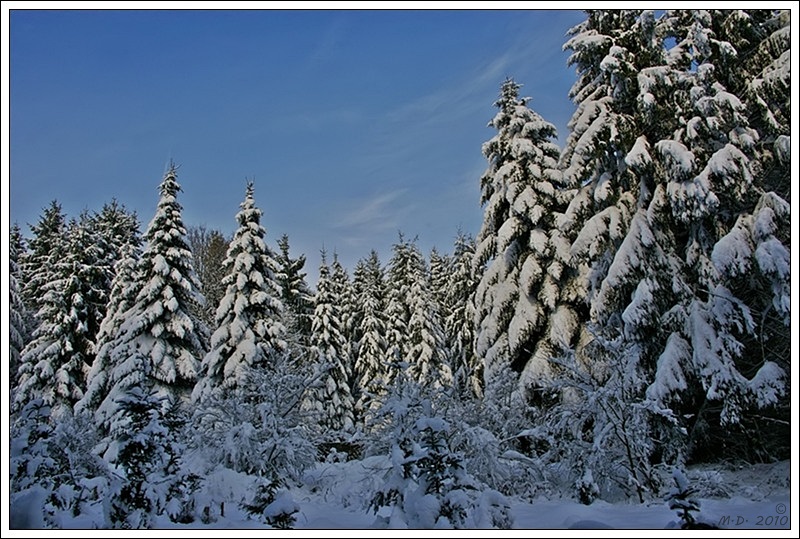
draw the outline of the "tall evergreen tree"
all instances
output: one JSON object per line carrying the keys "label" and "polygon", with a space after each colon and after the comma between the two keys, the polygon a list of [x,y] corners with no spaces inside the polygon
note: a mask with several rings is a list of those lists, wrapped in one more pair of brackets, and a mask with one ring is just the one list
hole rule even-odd
{"label": "tall evergreen tree", "polygon": [[27,243],[22,234],[21,228],[18,223],[14,222],[10,227],[9,240],[9,253],[16,265],[19,266],[21,259],[28,250]]}
{"label": "tall evergreen tree", "polygon": [[[115,265],[115,273],[108,299],[108,308],[98,330],[95,345],[96,354],[87,376],[87,386],[84,395],[75,405],[76,412],[86,412],[94,414],[96,426],[101,437],[108,434],[111,418],[107,415],[116,403],[106,399],[111,388],[111,375],[118,364],[124,362],[125,358],[119,355],[120,350],[115,349],[116,340],[120,335],[120,329],[125,321],[129,310],[135,302],[141,284],[137,274],[137,269],[141,250],[136,243],[130,243],[122,248],[119,261]],[[101,411],[97,408],[105,401],[106,406]]]}
{"label": "tall evergreen tree", "polygon": [[[573,51],[570,60],[580,75],[571,93],[578,106],[569,125],[571,130],[561,160],[565,178],[575,195],[561,223],[564,241],[572,242],[565,257],[572,269],[566,272],[564,300],[579,316],[582,334],[575,344],[577,360],[565,375],[572,391],[582,397],[572,411],[596,401],[597,393],[573,389],[591,386],[614,396],[618,416],[625,417],[629,430],[622,432],[619,425],[600,408],[591,411],[585,425],[593,425],[594,447],[608,447],[602,451],[592,450],[579,461],[585,466],[626,453],[630,447],[604,441],[605,432],[618,432],[617,440],[628,440],[634,427],[648,421],[639,403],[663,341],[671,297],[685,288],[677,271],[680,265],[673,252],[674,236],[667,204],[650,153],[660,134],[676,127],[676,111],[669,108],[674,91],[664,66],[665,52],[652,11],[630,10],[609,12],[589,11],[586,22],[573,29],[565,48]],[[627,472],[642,479],[650,452],[654,451],[650,438],[642,435],[639,447],[644,460],[627,465]],[[580,468],[578,477],[588,471]]]}
{"label": "tall evergreen tree", "polygon": [[477,279],[472,267],[476,242],[472,238],[459,231],[454,247],[452,269],[447,278],[444,305],[444,332],[450,359],[450,363],[453,374],[453,385],[461,396],[471,395],[478,396],[482,395],[483,379],[483,367],[473,349],[474,333],[474,305],[473,300],[477,284]]}
{"label": "tall evergreen tree", "polygon": [[339,309],[339,315],[341,323],[341,329],[345,344],[345,369],[349,374],[348,383],[353,393],[355,381],[354,377],[355,345],[359,340],[359,323],[355,293],[353,285],[347,272],[341,264],[335,252],[331,268],[331,282],[333,286],[333,295],[337,298]]}
{"label": "tall evergreen tree", "polygon": [[429,284],[428,273],[424,257],[414,241],[408,241],[401,235],[393,248],[394,254],[390,262],[388,272],[392,287],[389,292],[387,341],[389,361],[389,382],[393,381],[396,375],[402,371],[421,384],[435,387],[450,384],[453,376],[446,361],[442,324],[439,311],[435,306]]}
{"label": "tall evergreen tree", "polygon": [[65,238],[67,220],[59,202],[53,200],[49,206],[45,208],[37,223],[30,226],[32,235],[28,243],[28,249],[20,257],[20,269],[22,277],[22,300],[35,314],[41,308],[45,293],[43,289],[55,278],[48,272],[53,268],[54,264],[64,256]]}
{"label": "tall evergreen tree", "polygon": [[145,237],[147,243],[136,269],[136,282],[132,283],[136,296],[131,307],[120,316],[123,320],[110,351],[113,367],[108,377],[108,392],[97,409],[111,426],[123,420],[118,400],[135,386],[146,392],[152,388],[160,394],[175,399],[188,397],[195,383],[200,362],[205,354],[206,329],[197,314],[203,302],[199,284],[192,265],[192,256],[185,239],[186,231],[182,223],[181,206],[176,200],[180,189],[175,165],[171,164],[159,187],[160,197],[155,215],[149,224]]}
{"label": "tall evergreen tree", "polygon": [[[698,440],[698,425],[706,424],[710,410],[724,423],[737,423],[747,402],[774,403],[780,391],[779,368],[764,359],[741,372],[742,337],[754,333],[751,309],[732,293],[731,283],[742,275],[760,237],[771,246],[779,245],[769,240],[786,209],[774,196],[759,200],[755,145],[759,135],[749,127],[743,101],[724,86],[743,78],[736,71],[736,47],[722,38],[738,14],[697,11],[671,12],[656,22],[651,12],[590,12],[586,23],[577,27],[566,47],[574,51],[571,59],[581,75],[572,92],[579,103],[561,163],[576,195],[561,223],[565,236],[571,240],[571,277],[564,289],[588,330],[575,348],[581,368],[606,394],[616,394],[631,427],[651,421],[641,415],[646,407],[689,434],[687,441],[677,428],[657,446],[652,437],[638,446],[642,468],[659,453],[662,458],[674,458]],[[786,253],[777,248],[763,259],[769,268],[785,267]],[[750,210],[754,205],[769,225],[756,232]],[[597,426],[601,413],[590,420]],[[580,296],[587,298],[582,310]]]}
{"label": "tall evergreen tree", "polygon": [[19,387],[15,397],[15,406],[20,407],[33,399],[41,398],[58,414],[71,411],[74,404],[83,397],[87,372],[94,359],[94,341],[105,311],[107,298],[103,287],[105,276],[100,261],[100,248],[88,225],[88,216],[84,214],[80,221],[74,220],[70,222],[63,247],[54,244],[50,257],[57,253],[64,253],[60,258],[51,258],[52,265],[46,274],[51,280],[42,287],[43,295],[39,312],[40,324],[33,336],[34,340],[24,349],[21,359]]}
{"label": "tall evergreen tree", "polygon": [[559,291],[555,283],[559,270],[554,263],[553,250],[554,219],[558,206],[558,189],[561,178],[558,169],[558,148],[552,141],[556,134],[555,128],[527,106],[528,98],[519,98],[519,84],[508,78],[502,85],[499,98],[495,104],[499,110],[489,125],[497,130],[497,134],[483,146],[483,152],[490,164],[481,179],[481,202],[485,207],[483,224],[477,240],[474,263],[480,277],[475,296],[475,353],[484,360],[484,378],[488,390],[494,379],[507,379],[498,372],[509,369],[526,374],[521,381],[523,387],[539,385],[550,376],[548,363],[542,353],[537,353],[537,343],[543,342],[548,316],[558,303]]}
{"label": "tall evergreen tree", "polygon": [[411,312],[409,306],[409,299],[411,295],[411,287],[414,281],[409,269],[411,262],[411,253],[410,244],[400,232],[398,240],[392,247],[392,255],[386,273],[388,282],[393,284],[388,290],[386,306],[386,342],[387,364],[387,383],[393,382],[399,372],[403,372],[408,365],[404,364],[408,335],[408,324],[411,318]]}
{"label": "tall evergreen tree", "polygon": [[384,280],[384,273],[379,260],[377,252],[373,250],[367,259],[359,261],[354,272],[354,287],[356,295],[356,304],[359,310],[358,318],[359,324],[354,367],[355,389],[354,393],[356,417],[359,422],[364,420],[366,414],[371,410],[377,409],[386,390],[387,363],[386,352],[386,327],[385,306],[386,284]]}
{"label": "tall evergreen tree", "polygon": [[18,280],[19,272],[17,261],[18,245],[12,241],[10,246],[9,269],[9,376],[10,389],[16,386],[21,355],[29,337],[26,325],[26,310],[21,298]]}
{"label": "tall evergreen tree", "polygon": [[24,298],[24,290],[26,279],[23,269],[23,265],[28,255],[28,244],[22,233],[21,229],[18,223],[13,223],[10,230],[9,245],[9,252],[10,260],[13,265],[14,269],[11,274],[15,276],[18,297],[17,312],[21,319],[16,329],[23,331],[20,334],[20,352],[31,341],[31,333],[37,324],[34,308]]}
{"label": "tall evergreen tree", "polygon": [[278,241],[279,252],[275,255],[279,268],[276,278],[281,288],[281,297],[285,307],[286,322],[283,324],[287,327],[288,335],[302,347],[307,347],[311,329],[311,315],[313,311],[313,296],[305,279],[306,274],[303,270],[307,258],[303,254],[295,259],[290,256],[289,236],[284,233]]}
{"label": "tall evergreen tree", "polygon": [[670,310],[677,315],[667,343],[680,343],[665,349],[647,394],[661,405],[669,395],[678,416],[687,417],[686,405],[701,411],[688,426],[688,450],[693,451],[706,425],[716,423],[724,428],[739,425],[750,407],[772,406],[785,391],[782,354],[763,353],[763,337],[767,332],[779,338],[788,326],[788,238],[781,231],[788,215],[788,203],[770,189],[776,177],[759,166],[770,159],[769,153],[759,150],[760,133],[748,125],[748,117],[759,118],[755,110],[747,110],[745,81],[749,80],[748,63],[738,60],[758,48],[757,35],[769,35],[765,28],[755,32],[757,21],[768,19],[764,14],[700,10],[693,12],[669,12],[665,18],[666,33],[677,41],[667,57],[673,81],[676,109],[681,111],[677,128],[654,145],[676,230],[682,231],[675,246],[682,263],[681,274],[688,289]]}
{"label": "tall evergreen tree", "polygon": [[139,248],[142,243],[139,223],[137,214],[128,210],[114,199],[109,203],[104,204],[100,211],[92,214],[90,221],[91,228],[101,240],[104,253],[103,260],[105,265],[113,269],[114,265],[125,256],[123,252],[131,245]]}
{"label": "tall evergreen tree", "polygon": [[425,272],[415,273],[415,279],[411,287],[410,307],[411,311],[408,326],[408,340],[406,344],[405,362],[408,366],[407,371],[414,381],[422,385],[432,387],[444,387],[452,385],[452,372],[447,359],[441,317],[433,299],[433,295],[430,290]]}
{"label": "tall evergreen tree", "polygon": [[343,335],[339,301],[326,259],[326,255],[323,250],[315,299],[315,309],[312,321],[311,346],[310,351],[312,363],[325,371],[320,383],[310,388],[305,404],[306,408],[316,415],[322,428],[333,433],[346,432],[354,429],[353,399],[349,384],[351,374],[348,370],[347,343]]}
{"label": "tall evergreen tree", "polygon": [[446,303],[446,298],[447,286],[452,266],[452,259],[446,254],[440,254],[435,247],[431,251],[429,257],[429,284],[432,296],[440,313],[443,313]]}
{"label": "tall evergreen tree", "polygon": [[252,182],[247,185],[246,196],[236,217],[239,226],[230,245],[224,264],[227,274],[222,283],[227,288],[216,312],[216,327],[211,340],[211,349],[203,360],[200,380],[195,387],[194,398],[199,399],[206,393],[220,387],[228,389],[238,386],[248,377],[248,370],[262,368],[272,355],[286,349],[285,328],[282,322],[284,306],[281,300],[280,287],[276,279],[278,268],[264,242],[265,228],[259,223],[263,212],[255,206],[254,189]]}

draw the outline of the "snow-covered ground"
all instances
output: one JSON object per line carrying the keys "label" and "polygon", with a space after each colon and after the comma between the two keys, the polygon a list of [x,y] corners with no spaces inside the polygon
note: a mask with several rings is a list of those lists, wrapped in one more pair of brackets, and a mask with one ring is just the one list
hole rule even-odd
{"label": "snow-covered ground", "polygon": [[[692,486],[698,489],[700,505],[699,519],[728,529],[773,530],[791,528],[790,505],[790,463],[786,461],[770,465],[758,465],[734,470],[690,469],[687,474]],[[295,527],[299,529],[354,529],[371,528],[376,516],[367,509],[363,493],[371,491],[370,484],[380,478],[380,458],[374,458],[344,463],[322,464],[306,475],[312,486],[291,492],[301,507]],[[641,504],[631,501],[612,504],[599,500],[588,506],[571,499],[542,499],[529,503],[519,500],[510,499],[515,529],[626,529],[665,530],[679,527],[679,519],[663,500],[655,500]]]}
{"label": "snow-covered ground", "polygon": [[[698,520],[729,530],[750,530],[762,536],[795,536],[797,525],[792,529],[790,488],[791,484],[790,461],[735,468],[689,468],[687,476],[700,504]],[[363,530],[376,528],[376,516],[369,508],[369,498],[382,481],[389,462],[385,457],[371,457],[361,460],[345,462],[322,463],[305,473],[302,487],[293,487],[288,493],[299,508],[294,526],[295,530]],[[530,501],[509,499],[515,529],[576,530],[598,530],[619,529],[661,531],[679,529],[679,519],[663,500],[656,499],[640,504],[632,500],[615,503],[596,501],[590,505],[582,505],[573,499],[543,498]],[[233,530],[246,535],[248,530],[264,530],[267,526],[260,521],[249,518],[245,511],[230,502],[225,509],[225,515],[208,524],[179,525],[159,516],[155,523],[157,528],[206,536],[210,530]],[[245,495],[250,485],[248,476],[227,472],[215,479],[217,488],[227,491],[228,500]],[[61,516],[61,524],[69,528],[93,528],[93,522],[102,522],[101,515],[85,515],[75,518],[65,514]],[[25,506],[30,510],[28,524],[37,527],[36,507],[42,502],[33,496]],[[22,510],[18,504],[11,510]],[[337,537],[345,532],[333,532]],[[18,518],[24,515],[10,515]]]}

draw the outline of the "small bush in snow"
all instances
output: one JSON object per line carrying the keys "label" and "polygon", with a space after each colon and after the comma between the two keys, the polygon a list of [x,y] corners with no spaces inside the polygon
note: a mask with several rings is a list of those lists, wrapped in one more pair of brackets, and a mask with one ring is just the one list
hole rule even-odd
{"label": "small bush in snow", "polygon": [[282,353],[271,358],[276,364],[260,369],[253,369],[246,375],[245,382],[236,388],[214,390],[198,403],[194,418],[194,447],[211,463],[220,463],[231,470],[263,477],[280,477],[299,478],[303,471],[317,461],[316,450],[299,410],[299,404],[307,382],[304,377],[293,373],[289,366],[290,358]]}
{"label": "small bush in snow", "polygon": [[[395,407],[395,441],[390,450],[392,466],[386,475],[384,485],[373,497],[370,507],[378,516],[375,526],[394,528],[509,528],[511,524],[508,502],[499,492],[487,489],[465,471],[463,455],[452,450],[450,443],[452,432],[450,424],[440,417],[431,416],[431,401],[424,399]],[[386,404],[392,405],[391,398]]]}
{"label": "small bush in snow", "polygon": [[579,502],[585,505],[591,505],[599,495],[599,488],[593,478],[591,470],[587,469],[582,477],[576,481],[575,485]]}
{"label": "small bush in snow", "polygon": [[696,490],[689,486],[689,482],[685,474],[679,468],[674,468],[673,473],[673,477],[675,484],[670,490],[665,498],[669,505],[669,509],[676,510],[681,522],[681,529],[717,528],[715,526],[698,521],[693,512],[700,510],[700,502],[695,498]]}
{"label": "small bush in snow", "polygon": [[[55,528],[69,527],[71,520],[92,513],[92,506],[99,506],[105,497],[108,486],[108,469],[104,461],[92,453],[91,449],[96,441],[93,430],[85,417],[62,414],[56,423],[50,416],[50,408],[40,399],[32,399],[21,411],[12,428],[10,468],[12,513],[18,521],[34,522],[41,518],[43,526]],[[34,508],[27,502],[32,496],[42,498],[41,515],[33,515]],[[96,526],[102,526],[103,522],[92,522]]]}
{"label": "small bush in snow", "polygon": [[288,491],[281,489],[283,483],[278,479],[268,480],[260,479],[252,502],[243,504],[243,508],[252,516],[260,518],[272,527],[282,529],[291,529],[295,521],[294,514],[299,511],[299,507]]}

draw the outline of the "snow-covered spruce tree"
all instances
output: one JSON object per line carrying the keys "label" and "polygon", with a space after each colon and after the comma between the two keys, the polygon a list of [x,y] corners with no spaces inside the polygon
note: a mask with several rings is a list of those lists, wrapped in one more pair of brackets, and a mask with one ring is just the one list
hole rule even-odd
{"label": "snow-covered spruce tree", "polygon": [[392,381],[399,371],[408,371],[409,375],[421,384],[433,387],[449,386],[452,382],[452,376],[443,347],[444,341],[441,317],[433,303],[425,260],[415,241],[405,240],[401,233],[398,243],[393,246],[394,254],[389,264],[388,279],[393,285],[389,290],[387,336],[389,363],[388,382]]}
{"label": "snow-covered spruce tree", "polygon": [[[9,255],[18,267],[22,259],[28,250],[28,243],[22,234],[21,227],[16,222],[11,225],[9,233]],[[21,267],[17,270],[21,272]]]}
{"label": "snow-covered spruce tree", "polygon": [[399,372],[405,371],[406,365],[403,363],[408,332],[408,325],[410,317],[409,300],[412,280],[408,270],[410,253],[409,243],[400,232],[399,239],[393,246],[393,254],[390,260],[386,271],[387,283],[391,283],[387,290],[386,317],[387,383],[391,383]]}
{"label": "snow-covered spruce tree", "polygon": [[526,390],[542,386],[551,375],[547,361],[546,329],[549,314],[555,309],[559,294],[555,279],[559,277],[560,265],[554,258],[552,237],[555,233],[555,213],[559,209],[558,192],[560,174],[557,168],[558,148],[553,142],[555,128],[527,106],[528,98],[519,98],[519,84],[508,78],[503,84],[495,105],[499,110],[489,125],[498,131],[482,148],[489,164],[481,180],[481,203],[485,206],[483,224],[479,233],[473,263],[475,272],[480,276],[475,295],[475,353],[483,359],[486,389],[491,393],[493,380],[505,379],[498,373],[510,369],[522,373],[519,386]]}
{"label": "snow-covered spruce tree", "polygon": [[110,283],[115,273],[114,268],[118,261],[125,257],[127,247],[131,245],[141,248],[142,240],[138,218],[135,212],[128,211],[124,206],[113,199],[110,203],[105,203],[100,211],[92,214],[89,220],[89,226],[101,242],[100,246],[103,254],[102,263],[108,275],[107,289],[110,290]]}
{"label": "snow-covered spruce tree", "polygon": [[408,269],[412,279],[410,290],[409,303],[410,315],[408,323],[408,333],[404,361],[408,366],[408,373],[418,384],[434,388],[452,386],[452,373],[445,348],[444,334],[440,312],[431,287],[424,259],[414,243],[410,246],[410,265]]}
{"label": "snow-covered spruce tree", "polygon": [[20,259],[20,267],[22,278],[22,297],[24,302],[34,313],[38,311],[45,294],[42,288],[52,281],[52,275],[48,273],[56,261],[64,256],[65,237],[67,220],[59,202],[53,200],[49,206],[45,209],[35,225],[30,225],[32,236],[28,242],[28,248]]}
{"label": "snow-covered spruce tree", "polygon": [[202,312],[205,322],[210,326],[214,325],[216,311],[225,292],[225,286],[223,282],[226,272],[224,264],[230,241],[220,230],[209,230],[204,226],[192,226],[187,229],[187,241],[192,254],[194,267],[201,286],[201,292],[206,300],[206,305]]}
{"label": "snow-covered spruce tree", "polygon": [[691,512],[700,510],[700,503],[696,496],[697,492],[695,488],[691,487],[685,473],[677,467],[674,467],[672,475],[675,485],[670,489],[665,498],[671,510],[675,510],[680,520],[680,529],[718,529],[719,527],[713,523],[705,522]]}
{"label": "snow-covered spruce tree", "polygon": [[[735,361],[740,372],[751,380],[753,394],[739,423],[709,439],[710,447],[720,446],[713,439],[739,440],[743,443],[728,444],[728,453],[735,452],[746,459],[765,460],[788,457],[789,395],[788,376],[775,377],[779,370],[790,372],[789,300],[790,296],[789,249],[790,156],[788,151],[791,133],[788,121],[790,68],[789,12],[775,10],[711,11],[712,36],[736,51],[732,61],[725,63],[717,55],[710,62],[715,66],[715,77],[726,90],[741,100],[740,112],[747,116],[749,127],[759,134],[751,152],[743,151],[758,165],[753,167],[752,190],[754,194],[732,228],[714,247],[712,258],[726,288],[749,309],[753,323],[752,330],[736,334],[743,348]],[[786,384],[775,397],[760,398],[776,388],[775,382]],[[740,436],[745,432],[759,432],[759,436]]]}
{"label": "snow-covered spruce tree", "polygon": [[100,437],[108,436],[111,417],[106,415],[114,409],[114,401],[107,402],[104,410],[98,412],[98,408],[108,395],[111,388],[111,376],[116,366],[125,361],[126,357],[121,357],[115,346],[120,328],[125,321],[126,314],[135,301],[137,295],[139,282],[136,273],[139,258],[141,253],[139,247],[134,244],[129,244],[121,249],[121,258],[115,265],[115,274],[110,291],[106,313],[100,325],[95,344],[96,355],[87,375],[86,391],[83,396],[75,405],[76,413],[93,415],[94,425]]}
{"label": "snow-covered spruce tree", "polygon": [[313,311],[313,296],[305,279],[306,274],[303,270],[306,260],[305,255],[301,255],[297,258],[291,258],[290,253],[289,237],[284,233],[278,241],[279,252],[275,254],[279,270],[276,279],[281,289],[281,296],[285,309],[285,319],[284,324],[287,329],[287,339],[302,348],[307,347],[311,329],[311,315]]}
{"label": "snow-covered spruce tree", "polygon": [[[572,471],[567,484],[592,488],[583,479],[591,475],[605,497],[615,484],[643,501],[646,492],[659,490],[650,463],[652,453],[661,448],[650,431],[651,418],[641,401],[666,338],[664,318],[675,298],[686,290],[681,274],[680,257],[673,252],[675,243],[666,191],[660,184],[650,153],[651,146],[677,126],[674,94],[657,23],[651,10],[588,11],[586,21],[570,30],[571,37],[563,48],[573,51],[568,62],[577,68],[578,79],[570,94],[578,106],[569,124],[570,132],[559,163],[570,200],[563,216],[556,217],[557,232],[551,235],[554,262],[552,276],[560,291],[550,312],[545,354],[556,374],[549,387],[558,396],[530,436],[544,451],[544,460],[553,457]],[[665,420],[674,419],[667,409]]]}
{"label": "snow-covered spruce tree", "polygon": [[61,252],[60,258],[53,258],[46,274],[51,280],[41,286],[42,295],[38,316],[40,323],[33,336],[33,340],[23,349],[19,374],[19,386],[15,396],[14,406],[17,410],[28,401],[37,398],[43,398],[57,416],[65,413],[71,413],[73,405],[82,398],[86,385],[86,376],[94,359],[94,341],[106,307],[105,272],[101,262],[101,253],[96,236],[91,233],[88,224],[88,216],[84,214],[81,219],[70,222],[63,246],[53,246],[51,256]]}
{"label": "snow-covered spruce tree", "polygon": [[239,225],[231,242],[223,265],[227,272],[222,282],[225,287],[225,293],[220,302],[216,315],[216,328],[211,339],[211,348],[202,361],[200,376],[193,393],[193,400],[202,399],[206,393],[217,388],[232,388],[242,382],[248,370],[261,368],[273,353],[286,349],[285,328],[282,323],[284,306],[281,300],[279,285],[276,280],[277,266],[264,241],[265,229],[260,223],[262,211],[255,206],[253,183],[248,183],[245,199],[236,218]]}
{"label": "snow-covered spruce tree", "polygon": [[114,433],[114,425],[124,420],[119,401],[135,386],[148,393],[151,389],[168,398],[165,402],[188,399],[195,383],[198,367],[204,355],[207,330],[200,320],[199,313],[203,300],[193,268],[191,254],[184,239],[185,233],[181,217],[181,207],[175,199],[181,188],[177,182],[175,166],[171,164],[159,188],[161,195],[156,212],[145,234],[146,246],[132,273],[130,283],[123,277],[118,279],[119,294],[113,317],[108,319],[110,340],[104,342],[101,351],[107,366],[99,365],[97,371],[104,370],[107,374],[97,380],[98,389],[86,409],[96,408],[95,416],[104,433]]}
{"label": "snow-covered spruce tree", "polygon": [[338,256],[334,251],[334,257],[331,267],[331,279],[333,295],[338,298],[339,314],[341,322],[341,330],[345,345],[344,351],[346,360],[345,365],[345,370],[349,374],[348,383],[352,394],[354,394],[355,378],[354,372],[355,352],[354,343],[357,343],[360,337],[358,333],[360,324],[359,315],[356,303],[355,290],[347,272],[338,260]]}
{"label": "snow-covered spruce tree", "polygon": [[[564,237],[571,245],[568,256],[570,268],[563,287],[563,300],[574,308],[583,323],[591,318],[588,310],[621,243],[630,229],[630,223],[637,208],[646,207],[654,188],[653,175],[633,168],[632,159],[637,158],[649,148],[647,133],[653,129],[670,130],[675,122],[675,114],[666,106],[656,106],[667,101],[672,89],[663,84],[663,66],[664,50],[656,32],[656,22],[652,11],[630,10],[595,10],[587,12],[587,20],[570,30],[571,37],[563,48],[572,51],[568,64],[576,66],[578,78],[570,93],[578,107],[569,123],[570,133],[560,159],[564,182],[571,188],[571,201],[559,225]],[[592,338],[584,331],[581,341],[589,342]]]}
{"label": "snow-covered spruce tree", "polygon": [[668,326],[669,336],[647,396],[661,409],[670,404],[678,417],[692,417],[688,425],[687,453],[702,456],[705,447],[716,453],[720,444],[712,439],[730,437],[724,433],[712,434],[721,426],[725,432],[740,425],[749,407],[762,408],[776,404],[785,389],[783,382],[785,372],[776,362],[781,357],[764,353],[760,342],[768,326],[780,336],[780,323],[787,324],[788,256],[782,224],[787,224],[788,205],[781,197],[763,190],[764,173],[757,158],[759,134],[747,124],[748,109],[740,98],[723,85],[745,77],[732,72],[738,52],[733,44],[718,38],[737,25],[724,23],[742,14],[698,11],[667,13],[664,24],[676,42],[667,59],[674,85],[675,109],[681,111],[676,129],[654,144],[654,161],[665,189],[677,239],[675,249],[683,263],[678,274],[688,290],[669,310],[674,323]]}
{"label": "snow-covered spruce tree", "polygon": [[445,307],[447,304],[447,286],[452,268],[452,258],[446,254],[441,254],[434,246],[429,255],[429,286],[434,303],[441,314],[445,313]]}
{"label": "snow-covered spruce tree", "polygon": [[[606,29],[607,40],[596,38],[606,14],[589,16],[590,30],[569,41],[580,69],[596,75],[589,87],[597,89],[598,74],[636,74],[636,83],[612,84],[618,91],[607,90],[612,113],[623,114],[623,125],[634,128],[615,138],[617,163],[602,161],[609,153],[597,153],[602,159],[575,160],[591,146],[593,130],[587,120],[576,123],[563,157],[567,175],[572,170],[605,170],[616,183],[590,180],[580,187],[563,223],[566,234],[574,239],[571,250],[577,278],[565,290],[577,299],[584,290],[589,308],[587,329],[595,336],[582,338],[577,350],[584,376],[606,394],[615,394],[631,412],[649,408],[667,429],[650,433],[652,455],[643,455],[638,461],[679,458],[686,446],[678,427],[689,427],[689,453],[709,410],[739,409],[749,392],[747,381],[737,371],[736,360],[741,346],[738,335],[751,332],[749,312],[719,277],[721,266],[731,267],[728,247],[737,244],[732,237],[725,248],[713,246],[755,199],[747,190],[759,174],[751,159],[757,134],[747,127],[740,100],[724,88],[710,59],[730,64],[732,46],[716,39],[710,27],[720,18],[696,11],[668,14],[653,31],[652,16],[644,11],[628,28]],[[631,57],[613,48],[634,38],[656,47],[641,57],[651,64],[630,64]],[[773,366],[765,363],[764,376],[753,378],[767,401],[774,402],[777,391]],[[674,38],[676,45],[667,51],[655,36]],[[609,198],[608,185],[624,190]],[[680,423],[689,416],[694,426]],[[586,180],[579,174],[572,182]]]}
{"label": "snow-covered spruce tree", "polygon": [[19,301],[21,302],[22,308],[19,312],[22,318],[20,328],[24,328],[24,333],[21,334],[22,341],[20,351],[30,342],[33,330],[37,324],[35,316],[35,311],[25,298],[24,292],[26,276],[23,270],[23,264],[28,256],[29,250],[28,245],[28,241],[23,237],[21,229],[17,222],[11,225],[9,240],[9,250],[10,260],[17,266],[14,275],[17,281],[17,286]]}
{"label": "snow-covered spruce tree", "polygon": [[[568,63],[575,66],[579,78],[569,93],[578,106],[569,124],[570,132],[560,159],[564,183],[570,187],[571,202],[558,224],[565,239],[571,243],[568,259],[571,269],[564,285],[563,300],[577,311],[582,322],[589,320],[588,309],[626,233],[636,208],[646,204],[653,191],[653,175],[639,174],[630,167],[630,154],[639,155],[648,144],[647,138],[640,138],[641,131],[653,126],[668,126],[674,115],[658,114],[667,108],[654,108],[663,94],[639,90],[639,85],[648,86],[661,73],[652,71],[651,66],[663,65],[663,48],[656,37],[654,17],[652,11],[630,10],[592,10],[587,13],[587,20],[570,30],[571,37],[563,47],[572,52]],[[584,334],[582,341],[591,340]],[[639,109],[646,111],[637,117]]]}
{"label": "snow-covered spruce tree", "polygon": [[354,286],[359,323],[358,333],[360,337],[356,345],[354,369],[355,387],[355,411],[357,423],[362,424],[368,421],[366,416],[378,406],[386,392],[387,359],[386,354],[386,326],[385,305],[386,285],[383,271],[377,252],[373,250],[367,259],[358,262],[354,271]]}
{"label": "snow-covered spruce tree", "polygon": [[12,393],[17,383],[21,354],[28,341],[29,337],[26,321],[27,317],[27,311],[21,297],[18,278],[20,274],[18,266],[17,245],[12,242],[10,246],[9,267],[9,362],[9,386]]}
{"label": "snow-covered spruce tree", "polygon": [[326,259],[326,254],[323,249],[316,294],[314,299],[315,307],[312,319],[310,357],[310,363],[325,372],[318,383],[309,388],[303,407],[315,415],[324,436],[335,437],[354,429],[354,404],[349,384],[351,373],[347,371],[348,359],[348,347],[343,334],[340,308],[340,299],[335,293],[335,288]]}
{"label": "snow-covered spruce tree", "polygon": [[474,304],[473,300],[478,281],[472,265],[475,249],[475,239],[460,232],[455,239],[451,270],[447,278],[445,293],[444,330],[453,376],[453,386],[461,397],[482,396],[483,378],[483,366],[473,349],[475,326]]}
{"label": "snow-covered spruce tree", "polygon": [[92,214],[88,220],[88,227],[96,239],[100,254],[98,262],[99,269],[102,271],[103,281],[98,283],[106,297],[110,296],[118,264],[122,259],[130,257],[132,253],[139,255],[142,243],[142,236],[139,229],[139,222],[136,213],[129,211],[115,200],[105,204],[101,210]]}
{"label": "snow-covered spruce tree", "polygon": [[206,351],[207,328],[198,316],[204,302],[193,266],[192,257],[185,238],[186,232],[181,216],[182,208],[176,198],[181,189],[177,179],[177,167],[171,163],[159,187],[160,197],[154,217],[149,224],[145,235],[146,245],[141,257],[137,273],[139,281],[137,299],[125,316],[126,320],[120,328],[120,340],[117,345],[136,352],[152,365],[149,375],[154,380],[156,388],[166,395],[188,397],[195,383],[200,362]]}
{"label": "snow-covered spruce tree", "polygon": [[111,435],[113,442],[106,457],[120,477],[111,483],[107,511],[110,528],[145,529],[154,526],[154,517],[164,512],[167,500],[167,476],[176,473],[174,448],[170,445],[170,433],[165,425],[163,397],[159,397],[156,391],[151,389],[153,382],[149,377],[140,385],[129,387],[126,393],[117,399],[119,410],[117,420],[112,426]]}

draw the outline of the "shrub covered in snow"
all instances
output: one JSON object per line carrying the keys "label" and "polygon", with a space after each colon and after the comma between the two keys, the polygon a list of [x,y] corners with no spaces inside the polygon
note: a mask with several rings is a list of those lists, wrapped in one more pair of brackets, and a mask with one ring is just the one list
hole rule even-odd
{"label": "shrub covered in snow", "polygon": [[296,520],[295,514],[300,508],[287,490],[281,488],[284,483],[279,479],[268,480],[261,479],[251,502],[242,505],[250,515],[261,519],[274,528],[285,529],[290,529]]}
{"label": "shrub covered in snow", "polygon": [[235,471],[270,478],[298,478],[303,470],[316,461],[316,450],[299,408],[304,390],[309,381],[291,368],[292,359],[285,353],[275,353],[265,368],[250,371],[241,385],[231,389],[220,388],[208,394],[198,405],[194,414],[192,447],[207,462],[221,465]]}
{"label": "shrub covered in snow", "polygon": [[[11,511],[20,527],[40,527],[57,528],[72,527],[70,523],[76,521],[90,527],[104,526],[104,521],[92,516],[97,514],[108,489],[109,471],[106,463],[92,452],[95,441],[94,430],[83,416],[62,415],[56,423],[50,418],[50,408],[40,399],[34,399],[25,406],[12,426],[11,437],[10,473],[11,485]],[[36,499],[41,503],[32,503]]]}
{"label": "shrub covered in snow", "polygon": [[386,473],[384,485],[373,495],[370,507],[378,515],[375,523],[376,527],[408,528],[510,528],[512,523],[507,499],[498,492],[487,488],[465,471],[463,454],[452,450],[450,443],[453,433],[451,425],[441,417],[432,414],[431,400],[424,398],[417,400],[399,400],[394,407],[390,398],[386,404],[392,407],[394,441],[390,449],[391,467]]}

